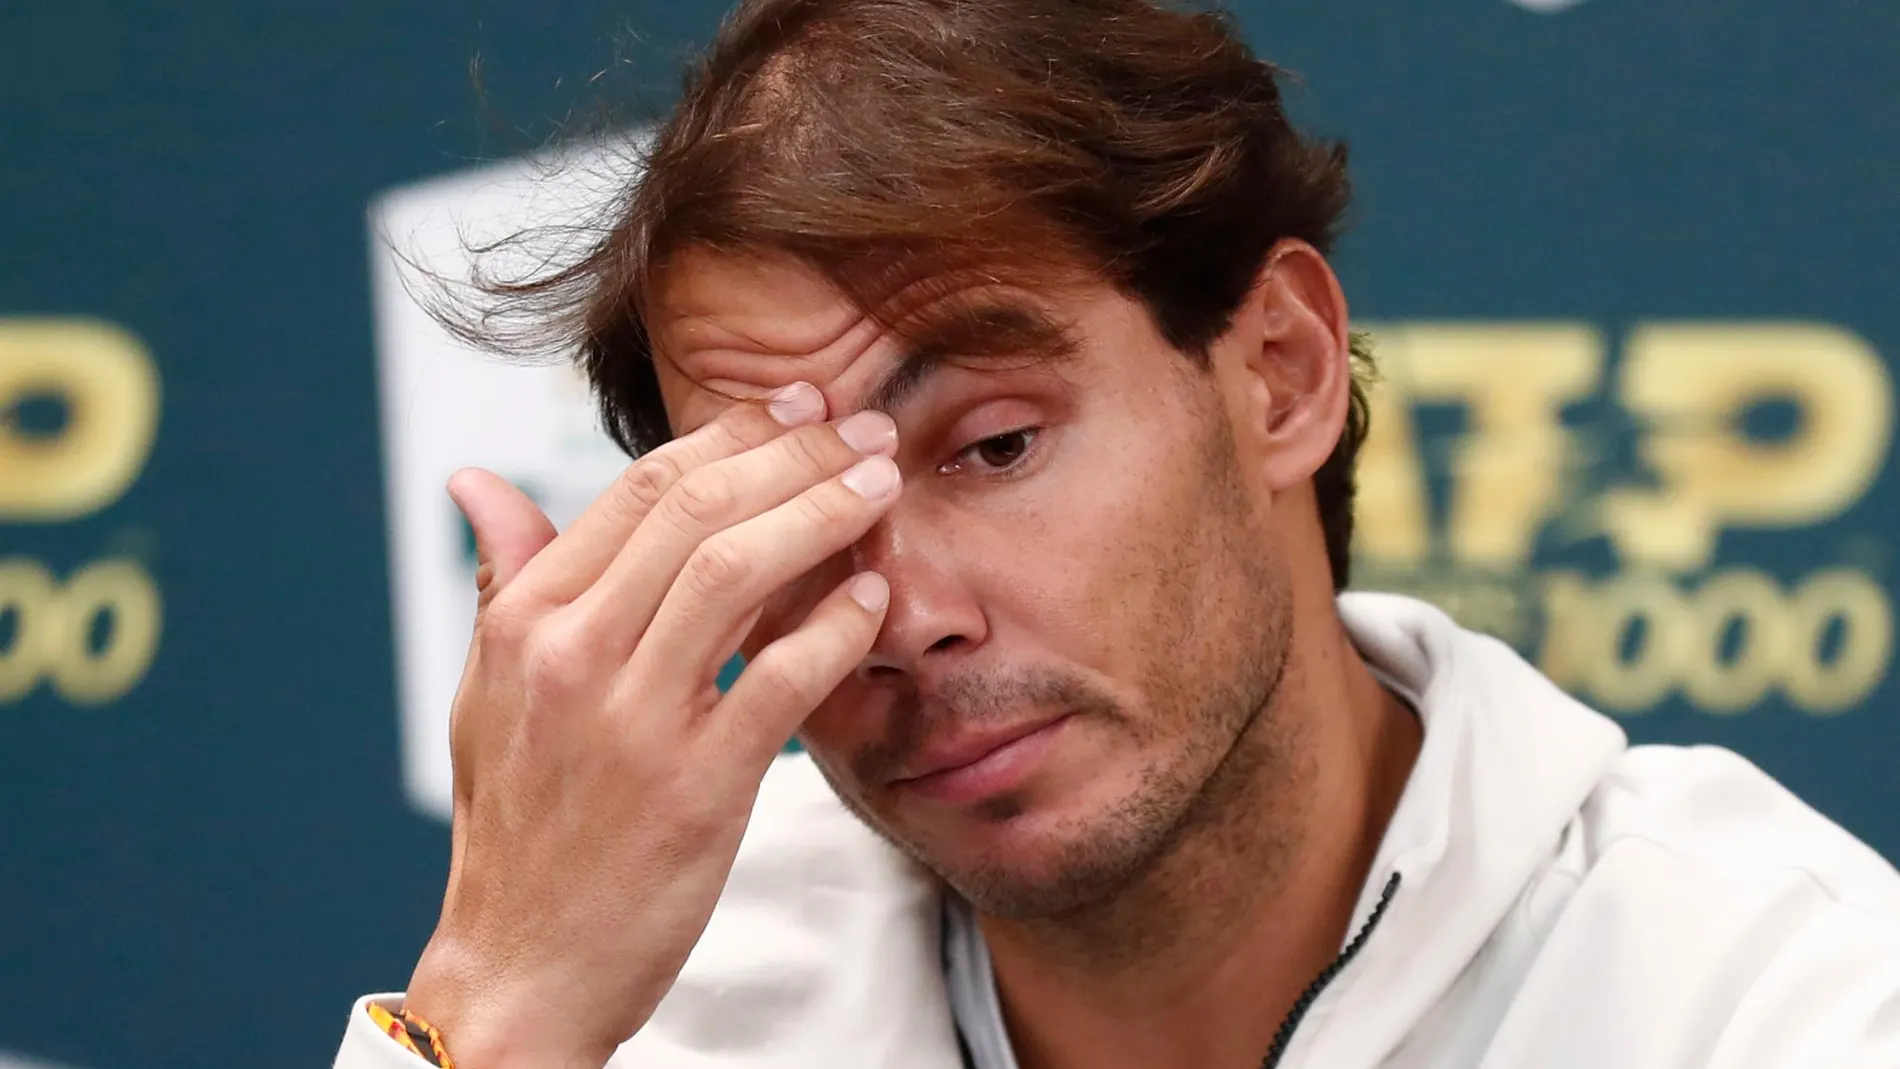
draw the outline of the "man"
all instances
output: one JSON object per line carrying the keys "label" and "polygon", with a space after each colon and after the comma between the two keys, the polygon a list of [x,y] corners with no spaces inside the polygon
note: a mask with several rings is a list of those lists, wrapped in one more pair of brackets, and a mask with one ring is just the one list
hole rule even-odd
{"label": "man", "polygon": [[[449,487],[480,543],[480,617],[452,722],[455,786],[451,873],[440,922],[403,995],[371,996],[353,1011],[339,1067],[897,1067],[1003,1069],[1900,1065],[1900,875],[1733,754],[1637,748],[1510,653],[1419,603],[1344,590],[1365,369],[1327,253],[1348,200],[1343,151],[1290,128],[1273,77],[1222,20],[1123,0],[749,0],[721,33],[598,246],[577,266],[498,293],[578,346],[611,430],[640,460],[563,534],[496,476],[464,471]],[[726,694],[713,681],[734,651],[749,661]],[[777,757],[794,733],[810,756]]]}

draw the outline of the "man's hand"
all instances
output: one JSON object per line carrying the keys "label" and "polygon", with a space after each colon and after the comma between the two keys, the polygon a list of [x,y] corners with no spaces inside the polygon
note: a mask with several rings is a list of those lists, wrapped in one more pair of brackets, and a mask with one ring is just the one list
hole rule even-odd
{"label": "man's hand", "polygon": [[458,472],[449,489],[477,537],[480,598],[474,640],[451,716],[454,793],[450,873],[441,918],[410,982],[407,1006],[440,1028],[463,1069],[599,1066],[646,1022],[698,941],[727,878],[765,770],[799,724],[858,664],[874,642],[890,593],[883,577],[863,572],[830,593],[797,628],[761,650],[723,697],[713,682],[775,592],[858,540],[898,497],[894,426],[881,414],[864,412],[832,426],[819,391],[802,384],[780,392],[771,406],[737,405],[714,423],[642,457],[561,536],[525,494],[485,471]]}

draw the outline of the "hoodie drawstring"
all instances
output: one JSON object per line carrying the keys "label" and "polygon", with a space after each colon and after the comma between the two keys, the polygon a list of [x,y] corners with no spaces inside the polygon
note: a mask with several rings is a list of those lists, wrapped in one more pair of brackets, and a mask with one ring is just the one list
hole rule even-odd
{"label": "hoodie drawstring", "polygon": [[1317,975],[1296,1001],[1281,1024],[1270,1047],[1261,1064],[1261,1069],[1274,1069],[1283,1057],[1298,1026],[1312,1005],[1336,976],[1357,955],[1386,911],[1401,882],[1401,874],[1394,872],[1385,885],[1374,909],[1343,951]]}

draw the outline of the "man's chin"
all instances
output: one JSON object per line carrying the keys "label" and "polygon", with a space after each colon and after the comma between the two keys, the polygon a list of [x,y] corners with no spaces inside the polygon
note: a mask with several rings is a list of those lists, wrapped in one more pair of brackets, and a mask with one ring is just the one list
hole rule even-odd
{"label": "man's chin", "polygon": [[867,825],[943,879],[945,883],[986,914],[1016,918],[1048,917],[1085,908],[1114,896],[1151,863],[1169,839],[1188,795],[1177,790],[1156,791],[1156,780],[1117,775],[1106,760],[1096,760],[1089,775],[1062,775],[1075,767],[1050,769],[1019,788],[955,806],[890,791],[872,807],[846,801]]}
{"label": "man's chin", "polygon": [[1027,919],[1060,915],[1097,904],[1119,893],[1151,859],[1153,834],[1140,834],[1144,829],[1120,827],[1098,821],[1092,826],[1027,810],[1005,820],[982,822],[943,842],[911,852],[981,912],[1000,917]]}
{"label": "man's chin", "polygon": [[1034,863],[1014,864],[995,862],[949,871],[939,868],[938,873],[951,888],[984,914],[1008,919],[1025,920],[1053,918],[1083,910],[1114,898],[1132,878],[1131,866],[1125,864],[1078,867],[1059,860],[1041,859]]}

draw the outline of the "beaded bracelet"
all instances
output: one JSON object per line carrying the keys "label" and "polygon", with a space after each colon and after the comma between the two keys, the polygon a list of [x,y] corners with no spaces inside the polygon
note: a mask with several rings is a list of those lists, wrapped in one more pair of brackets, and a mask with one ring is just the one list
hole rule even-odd
{"label": "beaded bracelet", "polygon": [[405,1008],[398,1014],[393,1014],[378,1004],[372,1003],[367,1007],[372,1020],[379,1029],[410,1051],[440,1069],[455,1069],[455,1064],[448,1052],[439,1030],[422,1018]]}

